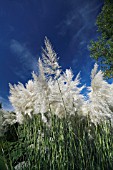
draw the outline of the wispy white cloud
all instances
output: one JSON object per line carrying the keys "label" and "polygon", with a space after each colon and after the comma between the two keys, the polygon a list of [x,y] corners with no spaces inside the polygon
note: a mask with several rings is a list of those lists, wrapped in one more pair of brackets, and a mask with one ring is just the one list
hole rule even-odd
{"label": "wispy white cloud", "polygon": [[37,71],[37,61],[36,57],[34,57],[30,51],[26,46],[26,45],[21,43],[18,41],[13,39],[12,41],[11,39],[10,48],[12,53],[14,53],[16,58],[17,58],[18,64],[14,67],[15,71],[16,74],[22,78],[26,77],[27,74],[33,71]]}
{"label": "wispy white cloud", "polygon": [[[91,6],[91,4],[89,3],[87,4],[85,5],[87,6],[85,6],[78,11],[81,17],[82,27],[80,27],[73,37],[72,41],[76,40],[78,37],[82,37],[84,40],[85,34],[86,33],[87,33],[89,29],[90,31],[95,25],[95,19],[97,14],[96,10],[97,12],[101,5],[102,4],[100,4],[96,6]],[[93,13],[95,14],[91,15],[92,11]],[[74,12],[73,15],[75,15]],[[83,31],[83,35],[82,33]],[[85,35],[87,36],[87,34]]]}
{"label": "wispy white cloud", "polygon": [[[89,8],[90,6],[89,7],[88,3],[84,9],[84,13],[89,14],[96,11],[96,9],[97,11],[99,7],[100,8],[102,4],[98,4],[97,6]],[[87,11],[87,9],[88,9],[88,10]]]}
{"label": "wispy white cloud", "polygon": [[[81,71],[84,71],[82,72],[87,73],[85,77],[86,78],[89,74],[92,67],[92,64],[89,58],[90,58],[89,55],[87,48],[87,46],[92,38],[95,36],[94,32],[96,29],[95,24],[97,15],[98,15],[99,10],[102,5],[102,3],[98,3],[98,2],[94,0],[92,1],[89,0],[89,1],[81,3],[80,3],[73,1],[73,10],[69,11],[65,19],[60,23],[58,27],[60,36],[68,36],[69,42],[68,48],[73,50],[73,57],[71,64],[72,64],[73,69],[76,69],[80,67],[80,63],[81,65]],[[74,52],[73,48],[74,49],[76,50]],[[85,57],[85,62],[83,62],[84,60]],[[84,51],[84,55],[83,53]]]}
{"label": "wispy white cloud", "polygon": [[[74,35],[72,39],[72,41],[82,35],[81,34],[84,30],[88,31],[87,30],[94,26],[95,22],[95,18],[98,12],[98,10],[102,5],[101,3],[97,4],[95,3],[89,2],[85,4],[84,3],[79,5],[75,5],[75,8],[71,11],[69,11],[69,12],[64,20],[57,26],[59,29],[59,34],[63,36],[67,33],[67,31],[71,30],[71,29],[75,31],[73,33]],[[93,15],[90,14],[93,13]],[[75,29],[72,28],[74,27]]]}
{"label": "wispy white cloud", "polygon": [[1,96],[0,97],[0,103],[2,103],[3,109],[9,111],[13,111],[14,109],[9,100],[4,98]]}

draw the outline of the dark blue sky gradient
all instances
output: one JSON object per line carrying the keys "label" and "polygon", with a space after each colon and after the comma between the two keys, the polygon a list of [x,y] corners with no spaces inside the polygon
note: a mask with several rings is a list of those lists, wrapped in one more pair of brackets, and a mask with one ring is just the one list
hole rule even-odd
{"label": "dark blue sky gradient", "polygon": [[25,84],[27,80],[31,78],[31,73],[33,70],[37,71],[37,60],[41,53],[41,48],[44,44],[44,37],[47,36],[50,40],[53,45],[54,49],[58,54],[60,58],[59,62],[63,69],[64,70],[71,67],[75,75],[81,70],[81,83],[89,85],[90,83],[90,72],[93,66],[94,62],[91,58],[87,47],[91,39],[96,39],[97,35],[96,18],[101,10],[103,4],[103,0],[0,0],[0,101],[2,102],[5,109],[11,109],[11,106],[8,101],[9,91],[9,87],[8,83],[14,84],[15,83],[21,82]]}

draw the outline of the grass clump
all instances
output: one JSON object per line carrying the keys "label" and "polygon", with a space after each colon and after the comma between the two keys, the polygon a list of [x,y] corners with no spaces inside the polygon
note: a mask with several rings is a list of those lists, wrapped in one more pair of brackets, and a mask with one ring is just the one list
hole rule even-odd
{"label": "grass clump", "polygon": [[13,170],[13,169],[34,170],[64,170],[70,170],[68,169],[75,170],[80,170],[84,169],[89,170],[96,170],[94,169],[103,170],[108,170],[112,169],[113,165],[113,141],[112,128],[109,121],[108,123],[105,122],[95,126],[93,123],[91,125],[89,118],[77,116],[72,116],[61,119],[54,115],[50,117],[49,123],[44,123],[41,119],[41,115],[35,115],[33,119],[27,121],[22,125],[20,125],[15,129],[17,137],[16,141],[10,141],[4,140],[1,145],[2,151],[2,159],[3,157],[6,165],[6,169]]}

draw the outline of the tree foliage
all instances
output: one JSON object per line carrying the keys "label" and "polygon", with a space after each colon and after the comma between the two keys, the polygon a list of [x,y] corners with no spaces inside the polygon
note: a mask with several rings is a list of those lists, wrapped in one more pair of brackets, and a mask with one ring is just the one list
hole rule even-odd
{"label": "tree foliage", "polygon": [[113,1],[109,0],[105,0],[105,2],[101,12],[100,13],[97,18],[96,25],[97,23],[98,31],[99,35],[97,40],[95,41],[91,41],[90,47],[89,48],[91,53],[91,57],[92,57],[96,60],[97,60],[100,65],[102,70],[103,70],[105,78],[112,78],[113,76]]}

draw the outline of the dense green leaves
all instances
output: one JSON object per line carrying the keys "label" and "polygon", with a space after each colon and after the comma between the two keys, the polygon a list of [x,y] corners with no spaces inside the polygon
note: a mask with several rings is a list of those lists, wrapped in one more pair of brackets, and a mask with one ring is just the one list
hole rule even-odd
{"label": "dense green leaves", "polygon": [[105,0],[105,2],[101,12],[98,16],[97,19],[96,23],[98,28],[99,36],[97,40],[98,41],[91,41],[90,47],[89,48],[91,53],[91,57],[92,57],[97,60],[105,74],[105,77],[110,78],[112,78],[113,76],[113,1],[107,0]]}

